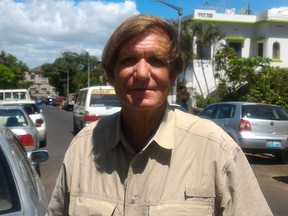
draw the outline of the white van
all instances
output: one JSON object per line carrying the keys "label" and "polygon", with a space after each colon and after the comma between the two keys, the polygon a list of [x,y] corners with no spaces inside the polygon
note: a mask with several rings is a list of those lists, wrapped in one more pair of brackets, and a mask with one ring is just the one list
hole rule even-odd
{"label": "white van", "polygon": [[104,116],[110,115],[121,110],[121,105],[118,97],[115,92],[114,88],[111,86],[94,86],[80,89],[76,97],[76,101],[74,105],[73,114],[73,126],[74,134],[78,133],[80,130],[90,123],[99,119]]}
{"label": "white van", "polygon": [[0,89],[0,101],[21,100],[31,100],[30,94],[29,93],[27,89]]}

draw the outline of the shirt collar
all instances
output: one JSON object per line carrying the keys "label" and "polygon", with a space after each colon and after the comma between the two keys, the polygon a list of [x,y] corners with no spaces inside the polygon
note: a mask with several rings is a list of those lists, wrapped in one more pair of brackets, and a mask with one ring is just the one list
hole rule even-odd
{"label": "shirt collar", "polygon": [[151,142],[154,141],[160,146],[163,148],[168,149],[173,149],[174,147],[174,127],[175,123],[174,112],[170,109],[169,108],[168,104],[167,104],[164,115],[163,116],[160,125],[158,129],[154,135],[151,139]]}
{"label": "shirt collar", "polygon": [[[175,121],[174,112],[170,109],[169,108],[168,103],[167,105],[164,113],[159,127],[152,137],[151,138],[148,143],[143,149],[143,150],[147,148],[150,144],[154,142],[163,148],[168,149],[173,149],[174,147],[174,127]],[[108,122],[105,123],[105,127],[106,131],[103,131],[103,133],[100,139],[106,139],[107,149],[111,149],[117,146],[120,142],[121,140],[123,143],[123,138],[124,136],[121,129],[121,111],[117,113],[107,117]],[[109,122],[108,118],[112,118]],[[99,123],[101,122],[100,120]]]}

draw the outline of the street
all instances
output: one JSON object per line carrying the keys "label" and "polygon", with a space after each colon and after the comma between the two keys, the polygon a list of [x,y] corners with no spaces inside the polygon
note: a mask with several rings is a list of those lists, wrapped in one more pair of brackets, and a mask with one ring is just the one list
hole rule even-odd
{"label": "street", "polygon": [[[43,105],[39,106],[42,110],[47,122],[47,146],[46,148],[49,152],[50,157],[48,162],[41,164],[41,178],[45,188],[48,200],[50,199],[65,152],[74,136],[73,133],[73,125],[72,112],[65,111],[58,107],[57,107]],[[266,199],[272,211],[275,216],[281,216],[288,215],[288,165],[279,163],[271,156],[267,155],[253,155],[249,154],[247,156],[250,163]]]}

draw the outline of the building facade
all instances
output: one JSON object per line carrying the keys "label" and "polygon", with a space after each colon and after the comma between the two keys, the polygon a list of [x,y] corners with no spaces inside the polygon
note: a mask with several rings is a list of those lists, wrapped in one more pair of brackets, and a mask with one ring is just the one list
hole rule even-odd
{"label": "building facade", "polygon": [[[220,32],[224,33],[226,39],[220,42],[233,47],[238,55],[245,58],[255,56],[259,56],[271,59],[271,66],[276,66],[288,68],[288,53],[287,49],[288,45],[288,7],[284,7],[280,8],[275,8],[253,15],[243,13],[239,14],[235,14],[235,9],[229,10],[225,10],[225,13],[217,13],[216,10],[194,10],[193,14],[185,19],[182,20],[192,22],[198,21],[212,23],[216,25]],[[206,50],[211,58],[199,59],[194,60],[194,72],[191,68],[186,71],[183,79],[185,79],[187,83],[187,87],[191,87],[197,92],[205,97],[216,89],[217,81],[215,78],[213,68],[213,57],[215,50],[212,46],[211,48]],[[197,47],[194,48],[197,52]]]}
{"label": "building facade", "polygon": [[49,82],[48,78],[43,76],[43,71],[41,67],[36,67],[36,68],[29,70],[31,71],[25,72],[25,80],[33,83],[33,84],[29,89],[30,94],[34,97],[46,98],[47,97],[55,97],[57,92],[56,93],[56,88],[50,85]]}

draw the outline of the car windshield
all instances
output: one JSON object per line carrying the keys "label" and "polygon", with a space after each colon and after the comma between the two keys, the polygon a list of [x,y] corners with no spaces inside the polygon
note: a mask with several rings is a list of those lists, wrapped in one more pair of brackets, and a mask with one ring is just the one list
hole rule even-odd
{"label": "car windshield", "polygon": [[24,104],[23,106],[25,111],[26,111],[28,115],[35,114],[39,114],[41,113],[39,107],[35,104]]}
{"label": "car windshield", "polygon": [[92,94],[91,97],[90,102],[90,106],[93,107],[120,107],[121,105],[118,96],[114,94]]}
{"label": "car windshield", "polygon": [[263,105],[244,105],[242,111],[242,117],[253,118],[269,120],[288,120],[288,115],[286,111],[280,107],[275,106]]}
{"label": "car windshield", "polygon": [[4,110],[0,110],[0,124],[5,126],[8,127],[24,127],[28,125],[27,119],[26,119],[24,114],[21,110],[17,109],[2,109]]}

